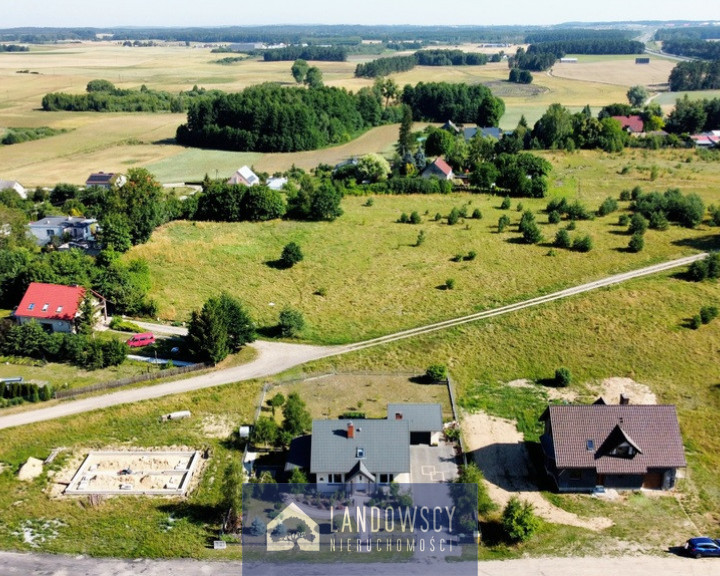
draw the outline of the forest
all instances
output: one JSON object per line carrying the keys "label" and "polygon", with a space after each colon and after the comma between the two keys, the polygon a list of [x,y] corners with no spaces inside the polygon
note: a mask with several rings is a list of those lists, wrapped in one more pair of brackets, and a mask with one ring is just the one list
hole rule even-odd
{"label": "forest", "polygon": [[0,44],[0,52],[25,52],[29,51],[29,47],[20,45],[12,44]]}
{"label": "forest", "polygon": [[460,50],[450,50],[437,49],[433,50],[421,50],[412,55],[406,56],[396,56],[381,58],[365,63],[358,64],[355,73],[355,77],[379,77],[410,70],[417,66],[461,66],[484,65],[489,61],[500,61],[500,54],[496,55],[490,58],[485,54],[464,52]]}
{"label": "forest", "polygon": [[93,80],[88,83],[85,94],[49,93],[42,98],[42,108],[46,111],[86,111],[109,112],[182,112],[187,110],[190,102],[198,97],[206,94],[205,89],[195,86],[192,90],[180,93],[176,95],[163,91],[152,90],[143,85],[139,90],[119,89],[107,80]]}
{"label": "forest", "polygon": [[663,42],[663,51],[672,54],[680,55],[693,58],[698,58],[706,60],[716,60],[720,59],[720,43],[697,39],[671,39]]}
{"label": "forest", "polygon": [[[720,58],[709,62],[705,61],[690,61],[678,63],[672,71],[669,78],[670,90],[675,91],[711,90],[720,88]],[[720,57],[720,50],[718,54]]]}
{"label": "forest", "polygon": [[442,82],[438,83],[421,83],[415,86],[407,85],[403,89],[401,98],[403,103],[408,105],[412,110],[414,119],[435,122],[443,122],[450,120],[456,123],[476,123],[480,126],[497,126],[505,110],[505,105],[502,99],[493,96],[490,90],[486,87],[481,85],[451,84]]}
{"label": "forest", "polygon": [[332,61],[343,62],[347,60],[347,48],[340,46],[291,46],[283,48],[263,50],[262,53],[264,61],[268,62],[279,61],[294,61],[298,59],[309,61]]}

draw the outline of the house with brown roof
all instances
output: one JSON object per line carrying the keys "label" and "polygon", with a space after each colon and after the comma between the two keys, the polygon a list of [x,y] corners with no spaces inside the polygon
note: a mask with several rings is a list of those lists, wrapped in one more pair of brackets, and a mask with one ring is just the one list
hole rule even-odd
{"label": "house with brown roof", "polygon": [[670,405],[610,405],[596,403],[591,405],[565,405],[549,406],[540,419],[546,425],[541,440],[546,472],[553,480],[560,492],[575,491],[591,491],[597,487],[620,489],[672,489],[675,484],[677,469],[687,466],[675,407]]}
{"label": "house with brown roof", "polygon": [[[86,288],[79,286],[69,286],[32,282],[29,286],[19,305],[14,312],[14,316],[20,325],[35,321],[50,332],[61,332],[70,333],[75,331],[75,320],[81,313],[81,304],[86,294]],[[104,317],[107,318],[106,303],[103,297],[92,291],[93,303],[97,315],[101,311]]]}
{"label": "house with brown roof", "polygon": [[435,161],[427,166],[421,175],[424,178],[430,178],[434,177],[443,180],[450,180],[454,178],[454,174],[452,169],[446,161],[439,156]]}
{"label": "house with brown roof", "polygon": [[641,134],[644,130],[644,124],[642,118],[638,115],[632,115],[628,116],[612,116],[612,118],[618,121],[621,125],[622,129],[630,134]]}

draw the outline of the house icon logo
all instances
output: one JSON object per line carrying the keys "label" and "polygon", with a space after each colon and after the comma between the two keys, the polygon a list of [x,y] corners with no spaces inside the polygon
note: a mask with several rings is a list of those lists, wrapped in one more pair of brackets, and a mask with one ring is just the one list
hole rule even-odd
{"label": "house icon logo", "polygon": [[294,501],[287,506],[267,525],[266,540],[266,547],[269,552],[287,551],[294,550],[315,552],[320,550],[320,540],[319,525],[303,511]]}

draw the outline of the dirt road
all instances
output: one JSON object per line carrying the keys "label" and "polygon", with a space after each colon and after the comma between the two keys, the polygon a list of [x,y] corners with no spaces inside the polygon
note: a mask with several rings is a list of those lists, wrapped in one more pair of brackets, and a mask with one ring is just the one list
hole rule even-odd
{"label": "dirt road", "polygon": [[[683,558],[669,554],[661,557],[644,556],[592,558],[546,558],[480,562],[478,568],[478,576],[595,576],[679,576],[716,576],[718,568],[718,560],[713,558],[698,560]],[[205,562],[190,560],[174,560],[164,561],[101,559],[37,554],[21,554],[0,552],[0,576],[15,576],[39,575],[48,576],[236,576],[241,576],[242,570],[240,562]],[[335,564],[336,573],[346,576],[365,576],[375,573],[368,564]],[[403,574],[395,567],[394,576]],[[422,571],[412,573],[422,576]],[[438,566],[430,566],[435,572]]]}
{"label": "dirt road", "polygon": [[88,411],[126,403],[134,402],[277,374],[295,366],[318,359],[364,349],[520,310],[649,275],[688,265],[693,262],[705,258],[708,254],[703,253],[612,276],[571,288],[506,306],[416,328],[345,346],[321,346],[299,345],[277,342],[257,341],[251,345],[258,351],[258,357],[248,364],[178,381],[120,391],[90,398],[68,401],[49,407],[29,410],[6,416],[0,417],[0,429],[13,427],[81,413]]}

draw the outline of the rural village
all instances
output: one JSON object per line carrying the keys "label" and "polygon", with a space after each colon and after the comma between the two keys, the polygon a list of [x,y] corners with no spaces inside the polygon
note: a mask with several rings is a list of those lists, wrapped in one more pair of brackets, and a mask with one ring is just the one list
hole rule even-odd
{"label": "rural village", "polygon": [[0,550],[0,563],[51,555],[122,559],[190,559],[211,567],[241,560],[249,576],[273,553],[299,563],[317,550],[326,561],[339,546],[356,547],[347,574],[371,561],[373,509],[385,511],[383,534],[394,542],[402,512],[388,518],[387,510],[413,505],[441,511],[443,552],[426,552],[417,531],[408,550],[382,549],[378,562],[444,569],[516,559],[653,557],[653,573],[682,573],[688,557],[720,556],[720,370],[720,63],[718,23],[621,23],[605,26],[499,27],[313,26],[200,28],[0,29]]}

